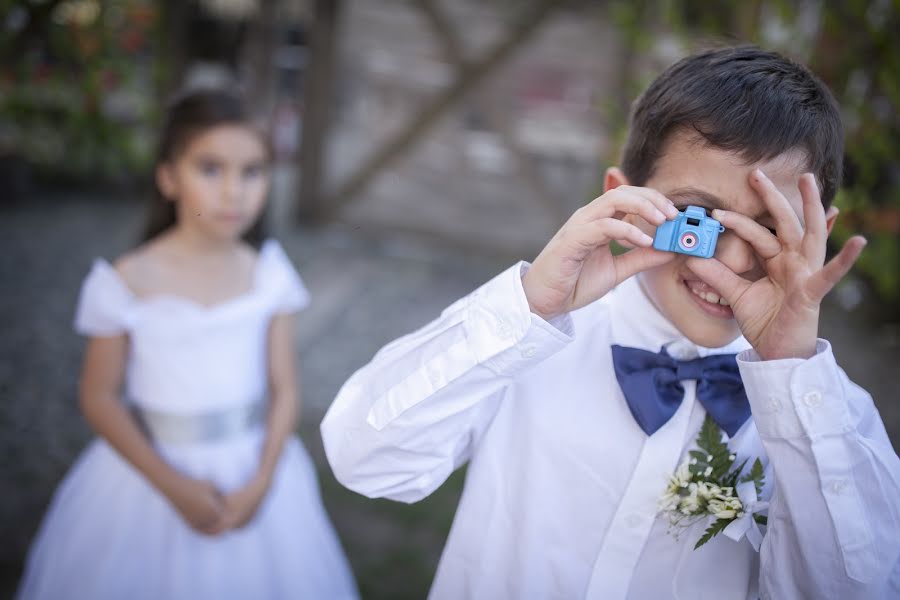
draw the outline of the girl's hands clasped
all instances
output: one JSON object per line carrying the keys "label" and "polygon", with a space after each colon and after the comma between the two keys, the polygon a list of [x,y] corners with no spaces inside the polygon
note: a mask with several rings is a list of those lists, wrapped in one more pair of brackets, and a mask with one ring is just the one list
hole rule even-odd
{"label": "girl's hands clasped", "polygon": [[232,529],[242,528],[252,520],[259,508],[267,492],[269,486],[266,480],[261,476],[256,476],[248,484],[236,491],[225,496],[225,512],[224,521],[227,528]]}
{"label": "girl's hands clasped", "polygon": [[221,493],[212,483],[181,476],[166,489],[165,495],[188,525],[197,532],[205,535],[216,536],[229,530],[242,528],[253,519],[269,488],[268,480],[261,475],[257,475],[241,488],[228,494]]}
{"label": "girl's hands clasped", "polygon": [[226,507],[225,498],[217,488],[210,482],[180,476],[165,489],[164,493],[174,507],[189,526],[199,533],[207,535],[217,535],[223,532],[227,527],[224,517]]}
{"label": "girl's hands clasped", "polygon": [[[610,190],[575,212],[541,252],[523,278],[523,286],[532,312],[546,319],[585,306],[602,297],[614,287],[635,273],[666,263],[676,256],[671,253],[658,251],[652,248],[653,239],[636,226],[622,219],[627,215],[636,215],[656,226],[677,216],[678,211],[669,199],[653,189],[623,185]],[[609,246],[613,240],[633,249],[621,255],[613,255]]]}

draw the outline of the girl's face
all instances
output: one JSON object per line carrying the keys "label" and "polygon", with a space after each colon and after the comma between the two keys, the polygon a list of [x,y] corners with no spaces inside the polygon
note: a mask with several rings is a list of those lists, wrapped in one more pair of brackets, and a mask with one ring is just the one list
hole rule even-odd
{"label": "girl's face", "polygon": [[158,185],[164,196],[176,202],[178,227],[185,227],[214,239],[237,239],[255,223],[264,206],[269,186],[268,153],[258,134],[248,127],[237,124],[228,124],[213,127],[193,136],[173,160],[159,166],[156,173]]}

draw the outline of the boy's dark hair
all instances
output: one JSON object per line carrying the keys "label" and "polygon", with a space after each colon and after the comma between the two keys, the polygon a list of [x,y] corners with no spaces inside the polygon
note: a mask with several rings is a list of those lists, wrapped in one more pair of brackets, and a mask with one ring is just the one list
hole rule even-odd
{"label": "boy's dark hair", "polygon": [[665,70],[635,102],[630,119],[628,136],[622,158],[622,170],[633,185],[644,185],[651,177],[673,134],[680,131],[696,132],[702,141],[718,149],[737,152],[750,164],[774,158],[792,149],[802,149],[807,155],[805,168],[816,175],[823,204],[828,208],[841,183],[843,154],[843,130],[837,103],[827,87],[805,67],[774,53],[751,45],[710,50],[686,57]]}
{"label": "boy's dark hair", "polygon": [[[248,112],[242,98],[237,94],[227,90],[210,88],[193,91],[179,97],[169,106],[158,143],[154,166],[154,170],[161,165],[176,159],[193,137],[214,127],[224,125],[241,125],[256,129],[252,115]],[[175,203],[167,200],[156,185],[154,176],[154,190],[147,222],[141,240],[146,241],[158,235],[175,224],[177,220]],[[262,216],[244,235],[245,240],[258,247],[264,238],[264,220]],[[259,132],[271,158],[272,153],[266,137]]]}

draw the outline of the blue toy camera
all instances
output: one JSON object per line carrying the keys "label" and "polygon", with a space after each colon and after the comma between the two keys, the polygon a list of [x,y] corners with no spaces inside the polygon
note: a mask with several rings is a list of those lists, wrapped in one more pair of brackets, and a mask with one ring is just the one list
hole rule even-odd
{"label": "blue toy camera", "polygon": [[690,205],[672,221],[667,221],[658,227],[653,242],[653,247],[659,250],[679,253],[702,258],[710,258],[714,254],[719,233],[723,232],[725,228],[716,220],[706,215],[706,211],[701,207]]}

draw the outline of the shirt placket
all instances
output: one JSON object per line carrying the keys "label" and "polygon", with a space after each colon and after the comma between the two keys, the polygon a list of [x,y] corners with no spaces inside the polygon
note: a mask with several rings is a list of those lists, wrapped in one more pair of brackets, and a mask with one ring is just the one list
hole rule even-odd
{"label": "shirt placket", "polygon": [[664,493],[667,481],[677,468],[694,404],[695,392],[695,381],[684,381],[685,397],[680,407],[669,421],[645,441],[637,463],[595,560],[586,594],[587,599],[623,599],[627,597],[633,573],[656,518],[659,500]]}

